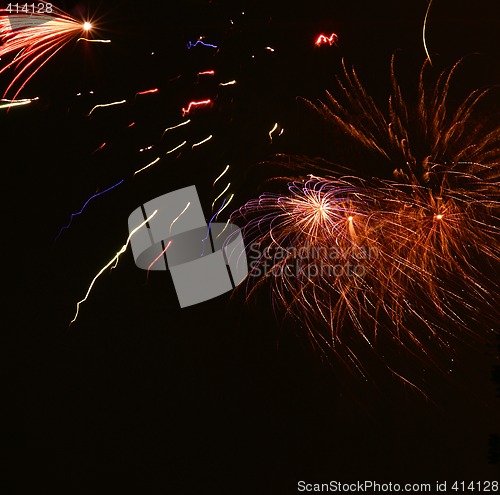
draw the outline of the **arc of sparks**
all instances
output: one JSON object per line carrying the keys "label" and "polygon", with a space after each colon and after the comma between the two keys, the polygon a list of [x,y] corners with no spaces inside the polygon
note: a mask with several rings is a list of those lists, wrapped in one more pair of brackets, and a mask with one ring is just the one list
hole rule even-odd
{"label": "arc of sparks", "polygon": [[157,157],[156,159],[142,168],[133,173],[134,176],[141,172],[142,172],[147,169],[151,167],[160,161],[160,157]]}
{"label": "arc of sparks", "polygon": [[432,3],[433,0],[429,0],[429,1],[424,19],[422,32],[422,36],[424,48],[427,58],[427,59],[432,67],[432,62],[428,48],[426,40],[426,34],[427,22],[430,10]]}
{"label": "arc of sparks", "polygon": [[70,325],[74,323],[78,318],[79,312],[81,306],[88,298],[97,280],[104,272],[107,269],[113,265],[113,263],[115,267],[120,257],[126,250],[128,246],[133,235],[139,230],[146,225],[156,214],[159,210],[155,210],[147,219],[134,229],[130,233],[125,243],[119,251],[115,255],[95,276],[91,282],[85,295],[84,298],[77,303],[76,312],[73,318],[70,323]]}

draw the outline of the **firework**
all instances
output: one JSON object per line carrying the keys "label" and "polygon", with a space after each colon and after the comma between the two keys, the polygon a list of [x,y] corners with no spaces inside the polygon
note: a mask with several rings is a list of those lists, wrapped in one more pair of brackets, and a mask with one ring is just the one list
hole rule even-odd
{"label": "firework", "polygon": [[[422,67],[415,110],[406,102],[395,75],[393,58],[391,69],[392,88],[387,112],[380,109],[361,84],[355,71],[344,66],[344,81],[340,82],[342,101],[329,94],[326,102],[308,104],[359,148],[368,150],[374,159],[381,159],[392,171],[392,178],[361,178],[335,174],[333,166],[328,177],[311,176],[303,180],[288,178],[287,192],[265,194],[243,206],[235,215],[246,224],[245,233],[250,252],[251,270],[248,285],[248,298],[262,287],[270,288],[276,310],[305,327],[313,343],[322,349],[331,348],[345,363],[355,364],[363,373],[363,359],[357,352],[361,342],[374,349],[379,339],[397,343],[398,349],[430,360],[433,348],[451,349],[454,341],[491,329],[499,316],[495,303],[499,294],[499,287],[494,275],[499,267],[499,222],[500,130],[478,116],[477,105],[488,95],[488,90],[472,92],[453,112],[448,101],[450,83],[460,63],[440,75],[433,85],[426,82],[428,62]],[[294,161],[303,168],[303,161]]]}
{"label": "firework", "polygon": [[24,11],[22,7],[11,3],[9,9],[0,9],[0,58],[14,53],[14,58],[7,65],[0,69],[0,75],[11,68],[15,69],[15,74],[5,92],[4,97],[12,90],[15,98],[38,71],[44,65],[71,40],[83,33],[88,33],[93,29],[90,22],[83,22],[70,16],[50,3],[43,1],[26,7],[33,10]]}

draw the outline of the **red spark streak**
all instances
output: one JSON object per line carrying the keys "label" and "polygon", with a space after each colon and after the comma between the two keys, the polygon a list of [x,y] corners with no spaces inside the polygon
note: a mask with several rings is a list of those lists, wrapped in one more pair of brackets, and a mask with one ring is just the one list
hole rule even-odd
{"label": "red spark streak", "polygon": [[315,42],[315,46],[320,46],[327,43],[331,46],[332,44],[336,43],[338,39],[338,35],[334,33],[333,33],[329,36],[327,36],[323,34],[319,35]]}
{"label": "red spark streak", "polygon": [[136,96],[139,95],[151,94],[159,92],[159,90],[158,88],[154,88],[156,89],[147,90],[140,92],[136,93]]}
{"label": "red spark streak", "polygon": [[205,100],[197,101],[191,101],[188,105],[187,110],[186,108],[182,108],[182,115],[183,117],[188,114],[189,114],[192,108],[195,107],[205,105],[209,105],[213,102],[209,99]]}

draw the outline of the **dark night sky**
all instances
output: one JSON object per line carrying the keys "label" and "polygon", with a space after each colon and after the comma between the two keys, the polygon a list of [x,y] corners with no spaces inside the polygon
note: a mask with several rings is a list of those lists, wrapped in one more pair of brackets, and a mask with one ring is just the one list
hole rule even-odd
{"label": "dark night sky", "polygon": [[[478,481],[498,478],[498,465],[488,463],[489,434],[500,433],[500,404],[491,375],[498,356],[497,341],[458,345],[453,364],[445,360],[442,367],[452,372],[414,368],[432,401],[412,392],[374,362],[374,373],[367,382],[319,359],[303,344],[298,327],[279,326],[266,297],[247,308],[236,293],[180,311],[169,274],[153,272],[148,283],[127,251],[117,269],[98,281],[76,324],[68,328],[76,305],[94,275],[127,239],[127,217],[141,202],[195,183],[207,214],[214,197],[211,182],[230,162],[235,208],[264,190],[263,181],[277,171],[257,164],[277,153],[294,152],[335,159],[336,143],[296,97],[316,100],[332,89],[343,58],[355,66],[377,102],[386,100],[390,55],[397,49],[403,83],[411,89],[425,55],[420,37],[426,2],[309,1],[305,2],[210,2],[198,0],[162,4],[131,2],[89,2],[88,10],[100,17],[101,37],[114,40],[110,45],[71,43],[37,75],[21,96],[40,96],[40,102],[0,114],[3,183],[14,228],[8,249],[17,273],[10,287],[16,317],[6,330],[2,375],[7,378],[5,392],[14,394],[13,407],[0,430],[5,457],[0,474],[12,493],[22,493],[34,480],[39,494],[62,486],[68,494],[94,494],[99,475],[110,475],[140,494],[297,494],[297,480],[315,482],[373,480],[384,482]],[[428,40],[436,67],[444,68],[468,54],[456,93],[499,82],[500,22],[497,1],[457,2],[434,0],[428,27]],[[178,141],[158,141],[164,128],[182,120],[180,109],[190,100],[218,97],[213,109],[199,112],[192,126],[179,138],[195,141],[214,133],[214,142],[132,178],[132,173]],[[92,203],[56,243],[58,231],[90,195],[124,178],[125,184]],[[196,72],[215,68],[218,82],[236,79],[239,84],[223,93],[212,80],[196,80]],[[340,46],[314,48],[313,41],[319,33],[336,31]],[[186,43],[203,35],[220,48],[187,50]],[[95,104],[125,99],[126,106],[98,110],[90,120],[86,115]],[[283,137],[270,146],[267,133],[276,121],[286,129]],[[87,2],[64,4],[74,14],[87,10]],[[132,104],[136,92],[158,87],[158,95],[141,96]],[[141,155],[138,149],[155,144],[157,148]],[[373,170],[360,165],[359,174],[370,174]],[[108,146],[93,154],[104,141]]]}

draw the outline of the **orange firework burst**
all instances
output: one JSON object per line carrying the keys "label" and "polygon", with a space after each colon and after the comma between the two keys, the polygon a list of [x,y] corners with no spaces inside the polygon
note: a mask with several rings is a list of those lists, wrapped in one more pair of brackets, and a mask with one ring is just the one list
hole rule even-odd
{"label": "orange firework burst", "polygon": [[[497,304],[499,289],[496,274],[500,264],[499,226],[500,130],[477,113],[478,104],[488,94],[488,90],[472,92],[453,112],[448,102],[449,86],[459,64],[441,75],[429,89],[425,81],[427,62],[421,70],[417,104],[413,110],[403,97],[391,63],[392,89],[387,112],[382,111],[365,91],[354,70],[344,66],[343,103],[329,93],[327,103],[307,103],[360,147],[381,159],[393,172],[393,179],[361,179],[353,176],[319,177],[312,175],[303,180],[288,178],[288,191],[281,194],[265,194],[243,206],[237,214],[244,222],[251,266],[249,294],[261,287],[270,287],[276,308],[306,328],[312,341],[322,349],[332,348],[337,356],[364,371],[363,355],[359,353],[361,343],[376,348],[380,339],[397,344],[400,350],[430,359],[434,348],[451,349],[454,340],[492,328],[499,318]],[[297,165],[304,169],[304,161],[296,160]]]}
{"label": "orange firework burst", "polygon": [[13,59],[0,69],[0,75],[11,68],[15,69],[15,75],[3,95],[4,99],[11,90],[15,91],[14,98],[18,95],[37,71],[72,39],[83,33],[88,33],[92,28],[91,23],[80,21],[70,16],[50,3],[42,1],[32,5],[26,6],[11,4],[9,9],[0,9],[0,58],[8,55],[15,54]]}

